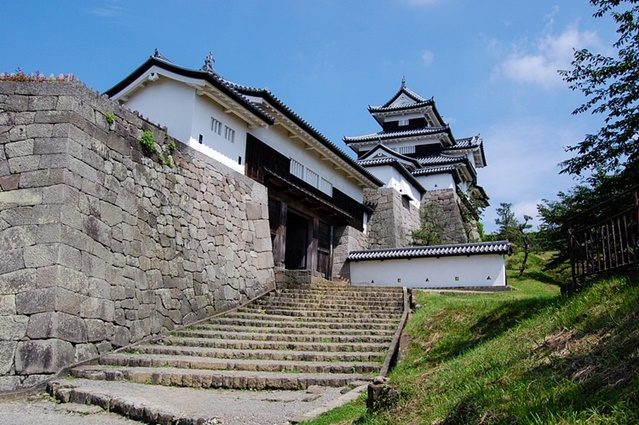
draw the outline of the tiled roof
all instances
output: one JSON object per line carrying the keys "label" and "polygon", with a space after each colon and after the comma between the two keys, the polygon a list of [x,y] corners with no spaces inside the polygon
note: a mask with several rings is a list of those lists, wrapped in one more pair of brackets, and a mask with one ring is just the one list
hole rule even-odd
{"label": "tiled roof", "polygon": [[234,83],[222,77],[214,71],[211,64],[212,57],[207,57],[205,64],[205,70],[193,70],[176,65],[163,56],[156,50],[155,54],[131,74],[115,86],[108,90],[105,94],[112,97],[134,82],[137,78],[154,65],[183,76],[204,80],[217,87],[227,95],[234,99],[241,105],[264,122],[270,125],[274,124],[275,120],[264,108],[251,100],[248,96],[261,96],[267,99],[302,128],[314,137],[342,160],[351,166],[359,173],[378,186],[382,186],[383,182],[358,165],[354,159],[322,134],[266,89],[258,89]]}
{"label": "tiled roof", "polygon": [[274,123],[273,119],[262,110],[257,108],[249,99],[239,93],[224,79],[214,72],[208,72],[200,70],[193,70],[176,65],[163,56],[156,50],[155,54],[123,80],[110,89],[105,92],[107,96],[112,97],[124,90],[148,69],[155,65],[166,70],[186,77],[200,79],[208,82],[219,89],[227,95],[234,99],[241,105],[264,122],[270,125]]}
{"label": "tiled roof", "polygon": [[457,167],[454,165],[447,165],[445,166],[424,168],[413,171],[413,175],[417,177],[426,175],[437,174],[448,172],[452,172],[457,170]]}
{"label": "tiled roof", "polygon": [[485,242],[461,244],[441,245],[397,248],[373,250],[355,251],[350,252],[346,261],[388,260],[395,259],[401,259],[450,256],[498,254],[504,255],[513,253],[510,241],[498,241],[496,242]]}
{"label": "tiled roof", "polygon": [[481,139],[480,139],[476,137],[468,137],[470,138],[456,139],[456,144],[447,149],[470,149],[479,147],[481,144]]}
{"label": "tiled roof", "polygon": [[389,165],[393,167],[407,179],[413,187],[415,187],[422,195],[426,192],[422,185],[416,180],[414,175],[414,171],[409,171],[397,158],[387,157],[382,158],[378,158],[367,160],[357,160],[358,164],[363,167],[370,167],[384,165]]}
{"label": "tiled roof", "polygon": [[406,109],[412,109],[431,106],[434,104],[433,99],[419,102],[407,104],[398,105],[394,106],[369,106],[368,108],[369,112],[375,113],[376,112],[385,112],[401,110]]}
{"label": "tiled roof", "polygon": [[444,127],[427,127],[414,129],[410,130],[390,132],[380,132],[366,135],[350,137],[343,137],[344,142],[348,144],[355,143],[367,142],[407,137],[436,134],[445,132],[450,135],[450,128],[446,126]]}
{"label": "tiled roof", "polygon": [[[337,155],[343,160],[352,166],[355,166],[358,171],[364,175],[370,180],[379,185],[384,185],[381,181],[366,170],[360,167],[352,157],[345,152],[306,121],[283,102],[268,89],[264,89],[254,88],[242,85],[225,80],[230,86],[234,88],[239,95],[256,96],[263,97],[277,107],[281,111],[318,140]],[[254,104],[257,108],[262,109],[262,107]]]}
{"label": "tiled roof", "polygon": [[387,165],[393,163],[397,162],[397,159],[389,157],[378,157],[378,158],[359,160],[357,162],[359,165],[364,167],[371,166]]}
{"label": "tiled roof", "polygon": [[462,162],[467,159],[463,156],[454,156],[443,154],[438,154],[436,155],[432,155],[416,158],[419,163],[423,166],[435,165],[452,164]]}
{"label": "tiled roof", "polygon": [[419,95],[413,91],[406,87],[405,80],[403,80],[400,88],[391,99],[381,106],[377,107],[368,107],[371,108],[386,108],[392,104],[401,94],[404,94],[413,100],[417,103],[432,102],[432,99],[428,100]]}

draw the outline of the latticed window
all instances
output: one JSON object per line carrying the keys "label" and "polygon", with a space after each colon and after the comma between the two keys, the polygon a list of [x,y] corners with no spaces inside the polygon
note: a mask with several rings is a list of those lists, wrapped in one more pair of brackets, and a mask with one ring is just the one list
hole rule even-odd
{"label": "latticed window", "polygon": [[306,173],[306,182],[313,186],[314,187],[319,188],[319,178],[320,178],[319,174],[318,174],[311,170],[307,168]]}
{"label": "latticed window", "polygon": [[299,162],[291,158],[290,163],[290,172],[292,175],[301,179],[304,179],[304,171],[305,167]]}
{"label": "latticed window", "polygon": [[235,130],[227,126],[225,126],[225,139],[231,142],[234,142],[235,134]]}
{"label": "latticed window", "polygon": [[212,117],[211,120],[211,131],[212,131],[217,134],[220,135],[222,134],[222,125],[221,121],[217,120],[217,119]]}
{"label": "latticed window", "polygon": [[332,183],[327,180],[323,178],[321,178],[320,185],[319,189],[330,196],[332,196],[333,188],[333,187]]}
{"label": "latticed window", "polygon": [[409,154],[414,154],[415,152],[415,146],[402,146],[395,148],[395,151],[402,155]]}

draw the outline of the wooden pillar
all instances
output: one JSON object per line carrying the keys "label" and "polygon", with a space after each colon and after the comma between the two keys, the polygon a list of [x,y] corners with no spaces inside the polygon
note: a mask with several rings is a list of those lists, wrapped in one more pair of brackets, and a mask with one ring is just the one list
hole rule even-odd
{"label": "wooden pillar", "polygon": [[287,203],[278,200],[279,204],[277,229],[276,227],[273,243],[273,258],[275,267],[285,267],[286,238],[287,209]]}
{"label": "wooden pillar", "polygon": [[319,243],[318,239],[319,235],[319,217],[313,216],[311,220],[309,220],[309,232],[307,252],[307,260],[306,267],[307,269],[317,271],[318,263],[318,251]]}

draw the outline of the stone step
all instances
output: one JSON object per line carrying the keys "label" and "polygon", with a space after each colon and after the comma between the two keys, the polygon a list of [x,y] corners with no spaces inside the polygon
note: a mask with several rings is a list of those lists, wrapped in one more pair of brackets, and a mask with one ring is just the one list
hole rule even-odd
{"label": "stone step", "polygon": [[279,289],[277,291],[282,294],[291,293],[302,293],[310,295],[317,294],[323,294],[330,297],[336,297],[346,295],[351,295],[356,297],[365,296],[370,296],[383,297],[388,296],[399,297],[403,296],[403,288],[385,287],[355,286],[331,287],[317,286],[305,287],[291,287]]}
{"label": "stone step", "polygon": [[229,370],[257,371],[261,372],[304,373],[337,373],[341,374],[354,373],[367,374],[374,373],[379,370],[379,363],[367,362],[342,362],[320,361],[303,361],[252,359],[226,359],[210,357],[195,357],[187,355],[117,353],[105,356],[100,359],[100,364],[105,365],[135,367],[168,367],[184,369]]}
{"label": "stone step", "polygon": [[335,352],[340,351],[383,351],[388,348],[388,343],[346,343],[283,341],[238,340],[227,340],[219,338],[190,338],[169,336],[158,341],[157,344],[174,344],[176,340],[181,345],[186,345],[228,349],[241,350],[288,350],[311,351],[331,351]]}
{"label": "stone step", "polygon": [[124,367],[104,365],[78,366],[71,371],[73,377],[97,380],[117,381],[122,380],[139,383],[185,387],[260,390],[278,389],[291,390],[303,390],[312,385],[341,387],[346,386],[355,381],[365,381],[373,379],[370,375],[351,373],[346,374],[334,373],[326,373],[316,374],[246,371],[238,371],[232,370],[218,371],[164,367],[159,368],[145,367]]}
{"label": "stone step", "polygon": [[298,298],[266,298],[266,297],[253,304],[253,306],[274,307],[283,306],[304,309],[321,308],[331,310],[343,310],[368,312],[369,311],[395,311],[402,306],[396,301],[389,302],[385,301],[369,301],[347,300],[341,300],[337,301],[333,300]]}
{"label": "stone step", "polygon": [[365,352],[361,351],[335,352],[323,352],[288,350],[254,350],[250,351],[240,350],[214,348],[196,345],[187,345],[189,341],[174,339],[171,345],[138,345],[127,350],[136,353],[180,355],[184,355],[204,357],[214,357],[222,359],[258,359],[292,361],[317,361],[340,362],[382,362],[386,356],[386,351]]}
{"label": "stone step", "polygon": [[367,312],[353,311],[318,309],[307,310],[294,308],[289,309],[285,308],[266,308],[258,306],[256,307],[242,307],[235,311],[238,313],[252,313],[261,314],[266,313],[270,315],[289,316],[297,318],[325,318],[346,320],[357,319],[366,321],[373,319],[377,321],[384,320],[400,320],[401,314],[389,312]]}
{"label": "stone step", "polygon": [[390,343],[394,334],[387,333],[384,335],[370,335],[370,333],[360,332],[356,334],[344,334],[343,332],[323,333],[317,332],[313,333],[296,331],[288,328],[288,332],[268,332],[269,328],[255,328],[249,331],[238,326],[236,330],[228,331],[196,329],[190,329],[174,332],[173,335],[179,337],[224,339],[231,340],[256,340],[279,341],[320,342],[329,342],[334,343],[339,342],[350,343],[367,342]]}
{"label": "stone step", "polygon": [[289,316],[281,316],[277,317],[266,315],[256,315],[228,313],[227,315],[217,317],[201,324],[197,326],[216,326],[220,325],[231,326],[241,326],[245,324],[252,327],[277,328],[295,328],[314,329],[353,330],[368,330],[369,332],[386,331],[395,331],[398,325],[393,321],[389,321],[371,322],[363,321],[355,323],[351,321],[345,324],[343,320],[325,321],[307,321],[295,320]]}
{"label": "stone step", "polygon": [[377,375],[381,369],[403,314],[403,291],[380,291],[383,295],[375,295],[374,289],[365,289],[361,293],[349,286],[327,289],[328,285],[323,289],[319,286],[274,291],[246,305],[155,340],[135,345],[101,357],[95,364],[87,364],[70,369],[72,376],[90,379],[117,380],[165,385],[244,389],[305,389],[308,385],[341,386]]}
{"label": "stone step", "polygon": [[184,330],[184,332],[195,332],[199,331],[210,332],[222,332],[230,334],[241,333],[259,334],[264,333],[274,335],[280,334],[311,335],[324,335],[328,336],[337,335],[339,336],[348,334],[352,337],[362,336],[367,338],[373,335],[377,337],[392,338],[395,333],[395,328],[391,327],[375,329],[374,334],[371,333],[371,328],[367,326],[356,329],[343,327],[335,328],[302,326],[305,324],[299,323],[299,327],[289,326],[283,327],[265,326],[272,323],[262,322],[256,326],[252,326],[246,322],[239,323],[235,325],[231,324],[217,324],[204,322]]}
{"label": "stone step", "polygon": [[339,291],[334,294],[326,295],[327,291],[322,291],[314,290],[306,291],[298,290],[284,289],[266,296],[266,298],[282,298],[305,299],[329,299],[338,301],[340,300],[347,301],[351,300],[370,301],[387,301],[391,302],[399,300],[402,298],[402,294],[386,293],[360,293],[356,291]]}

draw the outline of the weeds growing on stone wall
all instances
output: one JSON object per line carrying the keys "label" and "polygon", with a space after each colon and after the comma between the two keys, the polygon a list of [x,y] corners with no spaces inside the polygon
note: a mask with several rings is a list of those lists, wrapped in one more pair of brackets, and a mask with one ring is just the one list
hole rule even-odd
{"label": "weeds growing on stone wall", "polygon": [[[177,148],[175,141],[169,137],[163,148],[157,145],[154,134],[151,130],[147,130],[141,135],[139,140],[144,152],[148,157],[155,153],[158,153],[158,160],[160,164],[165,165],[171,168],[175,168],[174,158],[173,160],[172,154]],[[164,152],[159,154],[158,151]]]}
{"label": "weeds growing on stone wall", "polygon": [[140,144],[145,152],[145,153],[150,154],[157,152],[157,147],[155,137],[151,130],[146,130],[148,131],[143,132],[139,140]]}
{"label": "weeds growing on stone wall", "polygon": [[0,73],[0,81],[29,82],[67,82],[78,81],[76,77],[72,74],[60,74],[57,76],[51,74],[47,76],[38,71],[27,75],[21,68],[17,68],[16,72],[10,74],[5,72]]}

